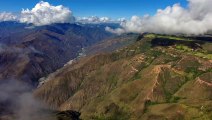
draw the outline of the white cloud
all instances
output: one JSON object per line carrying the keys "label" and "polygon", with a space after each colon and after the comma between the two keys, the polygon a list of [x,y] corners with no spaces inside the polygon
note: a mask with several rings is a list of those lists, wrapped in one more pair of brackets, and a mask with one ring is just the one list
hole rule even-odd
{"label": "white cloud", "polygon": [[93,16],[89,17],[86,17],[78,18],[77,21],[83,23],[105,23],[112,22],[112,20],[108,17],[102,17]]}
{"label": "white cloud", "polygon": [[120,22],[126,22],[126,18],[118,18],[117,21]]}
{"label": "white cloud", "polygon": [[108,17],[102,17],[98,20],[100,20],[100,22],[110,22],[112,20]]}
{"label": "white cloud", "polygon": [[68,8],[65,7],[61,5],[57,6],[53,6],[46,2],[40,1],[42,2],[37,3],[36,5],[32,10],[26,9],[25,10],[23,9],[21,13],[20,22],[27,23],[32,23],[37,26],[48,25],[54,23],[69,23],[74,21],[74,17],[72,15],[72,11]]}
{"label": "white cloud", "polygon": [[120,35],[124,33],[126,33],[126,31],[125,30],[121,28],[113,29],[109,27],[106,27],[105,30],[109,32],[114,33]]}
{"label": "white cloud", "polygon": [[99,17],[95,16],[90,16],[92,17],[86,17],[78,18],[78,20],[76,21],[86,23],[90,23],[93,22],[91,23],[95,22],[99,22]]}
{"label": "white cloud", "polygon": [[105,30],[115,33],[119,34],[129,32],[141,33],[145,32],[149,32],[165,34],[203,34],[207,32],[212,29],[212,8],[211,6],[212,0],[188,0],[189,4],[188,8],[183,8],[180,4],[176,4],[172,6],[169,6],[163,10],[159,9],[155,15],[153,16],[149,16],[147,15],[143,17],[133,16],[130,21],[122,22],[121,24],[122,28],[116,29],[115,30],[108,28]]}
{"label": "white cloud", "polygon": [[95,16],[91,16],[89,17],[78,17],[76,21],[82,23],[119,23],[124,22],[127,20],[124,18],[119,18],[115,20],[116,19],[112,19],[108,17],[101,17]]}
{"label": "white cloud", "polygon": [[42,1],[38,3],[37,3],[34,8],[30,9],[24,9],[16,16],[11,13],[5,13],[7,12],[0,13],[0,22],[3,21],[18,21],[22,23],[31,23],[37,26],[49,25],[55,23],[70,23],[74,22],[89,23],[119,23],[125,21],[125,18],[121,18],[117,20],[112,20],[111,18],[107,17],[100,17],[96,16],[76,18],[78,19],[76,21],[75,18],[72,14],[72,11],[68,8],[61,5],[55,6],[52,5],[47,2]]}
{"label": "white cloud", "polygon": [[17,17],[11,13],[5,12],[1,12],[0,15],[0,22],[5,21],[16,21],[17,19]]}

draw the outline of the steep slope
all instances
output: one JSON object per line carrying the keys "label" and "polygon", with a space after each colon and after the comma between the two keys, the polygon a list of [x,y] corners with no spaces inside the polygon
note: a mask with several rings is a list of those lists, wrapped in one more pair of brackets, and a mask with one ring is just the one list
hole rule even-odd
{"label": "steep slope", "polygon": [[109,53],[119,49],[123,47],[125,47],[129,45],[134,43],[137,39],[139,35],[137,34],[124,34],[122,35],[110,38],[106,40],[98,42],[95,44],[91,46],[86,47],[85,50],[85,54],[87,55],[91,55],[101,53]]}
{"label": "steep slope", "polygon": [[37,86],[39,78],[45,76],[61,67],[71,59],[77,58],[80,52],[81,52],[82,48],[87,47],[96,43],[103,40],[113,37],[114,35],[104,30],[104,24],[100,27],[97,25],[93,26],[76,24],[56,24],[45,26],[37,27],[33,27],[29,25],[13,22],[2,22],[0,25],[1,26],[0,30],[0,80],[6,80],[11,79],[24,81],[28,83],[33,86]]}
{"label": "steep slope", "polygon": [[[18,102],[27,102],[28,101],[25,94],[29,95],[32,89],[36,88],[39,82],[37,81],[42,77],[44,77],[62,67],[70,60],[78,57],[82,51],[84,47],[88,47],[101,41],[106,40],[114,36],[114,35],[110,33],[105,31],[104,29],[107,24],[84,25],[80,24],[54,24],[46,26],[36,27],[26,24],[19,23],[15,22],[0,22],[0,119],[3,119],[1,115],[10,114],[5,117],[11,116],[18,113],[22,109],[27,109],[24,107],[20,107]],[[16,108],[18,106],[21,108]],[[27,89],[24,88],[27,86]],[[31,109],[31,107],[27,106],[28,107]]]}
{"label": "steep slope", "polygon": [[56,72],[54,76],[49,76],[44,84],[37,89],[34,94],[37,98],[43,101],[53,109],[60,110],[75,110],[81,112],[81,119],[108,120],[126,120],[130,119],[135,120],[140,119],[144,120],[167,119],[171,120],[178,119],[204,119],[208,120],[212,117],[211,94],[212,89],[211,85],[212,81],[211,74],[212,67],[211,54],[209,49],[202,47],[203,46],[212,43],[205,41],[201,41],[185,37],[148,34],[145,34],[139,37],[140,40],[133,44],[111,53],[103,53],[96,55],[83,58],[78,61],[74,61],[71,65],[68,65]]}

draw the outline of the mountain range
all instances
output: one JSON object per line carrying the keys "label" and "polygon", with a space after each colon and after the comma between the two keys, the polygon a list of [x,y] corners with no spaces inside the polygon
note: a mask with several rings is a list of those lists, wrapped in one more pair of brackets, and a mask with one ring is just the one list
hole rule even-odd
{"label": "mountain range", "polygon": [[0,36],[0,73],[1,71],[0,79],[3,80],[12,79],[21,80],[27,82],[31,85],[36,86],[38,83],[38,78],[46,75],[56,70],[61,67],[67,62],[72,59],[76,58],[83,48],[89,46],[98,42],[99,41],[109,38],[114,35],[105,31],[103,27],[107,25],[90,25],[68,24],[57,24],[46,26],[37,27],[33,28],[33,26],[14,22],[2,22],[0,25]]}
{"label": "mountain range", "polygon": [[[70,110],[80,111],[82,119],[103,120],[162,120],[166,119],[171,120],[188,120],[193,119],[200,120],[204,119],[209,120],[212,118],[212,91],[212,80],[212,66],[211,55],[212,51],[211,47],[212,43],[207,41],[205,37],[189,37],[149,34],[145,34],[126,40],[134,39],[134,42],[113,52],[105,53],[99,53],[95,55],[91,55],[74,62],[70,65],[65,66],[53,75],[46,78],[47,82],[34,91],[34,95],[41,100],[48,104],[52,109],[65,111],[66,110]],[[103,43],[95,45],[96,49],[98,45],[101,47]],[[119,41],[125,40],[121,36]]]}
{"label": "mountain range", "polygon": [[25,24],[14,22],[0,22],[0,29],[0,119],[5,120],[78,120],[162,120],[189,120],[193,119],[198,120],[210,120],[212,116],[212,38],[211,34],[197,36],[179,35],[168,35],[147,33],[137,34],[132,33],[117,35],[105,31],[105,27],[118,28],[119,24],[82,24],[78,23],[72,24],[55,24],[44,26],[36,27],[30,24]]}

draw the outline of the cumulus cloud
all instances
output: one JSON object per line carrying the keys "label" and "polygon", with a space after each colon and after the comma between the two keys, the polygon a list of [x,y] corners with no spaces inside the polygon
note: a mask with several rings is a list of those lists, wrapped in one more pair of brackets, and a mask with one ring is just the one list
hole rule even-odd
{"label": "cumulus cloud", "polygon": [[108,22],[112,20],[108,17],[102,17],[98,20],[100,20],[100,22]]}
{"label": "cumulus cloud", "polygon": [[1,12],[0,15],[0,22],[5,21],[16,21],[17,19],[17,17],[11,13],[9,12]]}
{"label": "cumulus cloud", "polygon": [[83,23],[105,23],[112,22],[112,20],[108,17],[102,17],[93,16],[89,17],[86,17],[78,18],[77,21]]}
{"label": "cumulus cloud", "polygon": [[78,17],[75,21],[75,17],[73,15],[72,11],[68,8],[61,5],[55,6],[52,5],[47,2],[42,1],[38,3],[37,3],[34,8],[30,9],[23,9],[18,15],[18,16],[11,14],[13,13],[8,13],[6,12],[0,13],[0,22],[3,21],[18,21],[22,23],[26,23],[30,24],[31,23],[36,26],[51,25],[49,24],[58,23],[71,23],[75,22],[86,23],[117,23],[125,21],[125,18],[121,18],[116,20],[112,20],[111,18],[107,17],[89,16],[91,17]]}
{"label": "cumulus cloud", "polygon": [[126,22],[126,18],[118,18],[117,21],[120,22]]}
{"label": "cumulus cloud", "polygon": [[114,29],[109,27],[106,27],[105,30],[109,32],[114,33],[120,35],[124,33],[127,33],[125,32],[127,31],[122,28],[118,28]]}
{"label": "cumulus cloud", "polygon": [[212,0],[188,0],[189,3],[188,8],[184,8],[179,4],[175,4],[171,6],[166,7],[164,10],[160,9],[156,11],[158,12],[153,16],[146,15],[142,17],[134,16],[128,21],[123,22],[122,21],[121,26],[123,28],[113,29],[107,27],[106,30],[115,33],[120,34],[130,32],[140,33],[147,32],[165,34],[195,34],[195,35],[199,34],[203,34],[211,30],[212,30],[212,9],[211,4]]}
{"label": "cumulus cloud", "polygon": [[21,12],[20,22],[27,23],[31,23],[37,26],[48,25],[54,23],[69,23],[74,21],[74,17],[72,15],[72,11],[68,8],[65,7],[61,5],[57,6],[53,6],[46,2],[40,1],[42,2],[37,3],[35,7],[30,10],[28,9],[23,9]]}
{"label": "cumulus cloud", "polygon": [[95,16],[92,16],[88,17],[78,17],[76,21],[82,23],[119,23],[124,22],[127,20],[124,18],[112,19],[108,17],[101,17]]}

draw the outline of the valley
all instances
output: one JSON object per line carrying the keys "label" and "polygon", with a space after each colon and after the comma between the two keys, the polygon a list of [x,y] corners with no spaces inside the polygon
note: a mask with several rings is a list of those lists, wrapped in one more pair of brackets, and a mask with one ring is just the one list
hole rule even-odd
{"label": "valley", "polygon": [[0,0],[0,120],[212,120],[212,8],[211,6],[212,0],[167,0],[159,1],[137,0],[26,0],[19,1],[17,0]]}
{"label": "valley", "polygon": [[[104,30],[104,25],[101,27],[85,25],[69,24],[58,24],[33,28],[28,28],[28,25],[17,23],[9,22],[1,23],[2,29],[1,33],[3,34],[0,40],[0,73],[1,71],[0,80],[12,79],[21,80],[28,83],[33,86],[37,86],[39,77],[45,76],[61,67],[67,62],[71,59],[73,59],[77,57],[83,47],[89,46],[99,41],[112,37],[113,35],[109,33]],[[9,32],[3,30],[11,30]],[[4,32],[8,32],[5,35]]]}
{"label": "valley", "polygon": [[[130,33],[121,35],[115,35],[104,31],[104,24],[100,28],[95,25],[54,24],[56,25],[44,26],[19,32],[15,31],[1,38],[0,65],[1,75],[0,94],[6,97],[0,100],[0,118],[4,120],[12,120],[18,117],[21,120],[38,120],[76,120],[80,119],[85,120],[135,120],[139,119],[144,120],[167,119],[171,120],[176,119],[204,119],[209,120],[212,116],[211,102],[212,80],[212,52],[211,48],[212,44],[210,35],[204,36],[194,36],[172,35],[153,34],[149,33],[139,34]],[[24,111],[29,107],[33,107],[29,112]],[[7,25],[12,23],[5,23],[7,29]],[[16,111],[20,108],[21,112]]]}
{"label": "valley", "polygon": [[[112,52],[101,52],[95,55],[91,55],[82,58],[64,67],[34,92],[35,96],[46,103],[53,109],[65,111],[66,110],[72,110],[79,111],[81,114],[80,119],[105,120],[118,120],[139,119],[143,120],[166,119],[197,119],[201,120],[204,119],[208,120],[212,117],[211,102],[212,91],[211,86],[212,74],[211,50],[210,48],[211,42],[192,38],[181,39],[181,37],[171,37],[164,35],[155,35],[152,38],[152,34],[140,35],[131,45],[128,45]],[[93,46],[96,48],[101,47],[104,42]],[[106,41],[104,46],[108,46]],[[124,41],[121,37],[120,41]]]}

